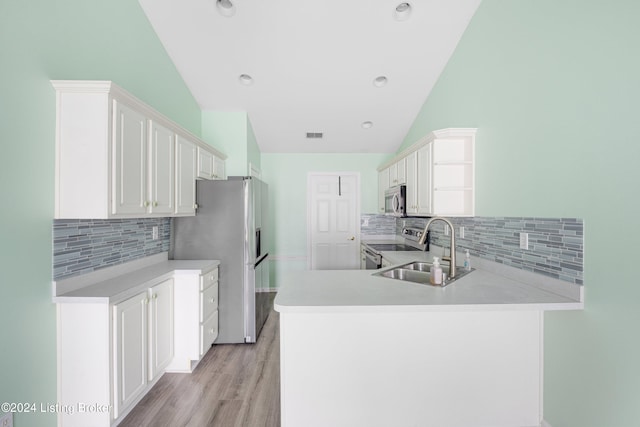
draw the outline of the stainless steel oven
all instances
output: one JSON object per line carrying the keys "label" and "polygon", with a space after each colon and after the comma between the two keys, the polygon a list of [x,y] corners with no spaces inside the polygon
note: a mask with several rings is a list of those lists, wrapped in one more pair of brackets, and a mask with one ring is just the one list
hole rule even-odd
{"label": "stainless steel oven", "polygon": [[385,191],[385,214],[389,214],[398,217],[406,217],[406,185],[399,185],[390,188]]}

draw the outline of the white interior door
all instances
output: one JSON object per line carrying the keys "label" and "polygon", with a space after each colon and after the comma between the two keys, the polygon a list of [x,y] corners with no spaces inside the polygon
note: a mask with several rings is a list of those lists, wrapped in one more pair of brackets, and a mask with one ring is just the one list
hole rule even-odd
{"label": "white interior door", "polygon": [[360,202],[359,175],[355,173],[344,173],[322,174],[309,174],[308,181],[308,213],[309,265],[310,269],[359,269],[360,265],[359,253],[360,241]]}

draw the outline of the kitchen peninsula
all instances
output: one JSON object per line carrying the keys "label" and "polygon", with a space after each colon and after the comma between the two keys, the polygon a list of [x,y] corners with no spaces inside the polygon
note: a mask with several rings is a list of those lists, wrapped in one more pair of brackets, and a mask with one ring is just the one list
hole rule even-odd
{"label": "kitchen peninsula", "polygon": [[[430,425],[442,427],[490,425],[496,427],[539,426],[542,419],[543,337],[543,312],[547,310],[577,310],[583,308],[582,286],[570,284],[479,259],[472,259],[476,270],[446,287],[435,287],[376,276],[371,270],[329,271],[308,271],[292,273],[285,278],[275,301],[275,309],[280,312],[282,426],[415,426]],[[434,253],[414,253],[399,258],[409,256],[414,260],[430,260]]]}

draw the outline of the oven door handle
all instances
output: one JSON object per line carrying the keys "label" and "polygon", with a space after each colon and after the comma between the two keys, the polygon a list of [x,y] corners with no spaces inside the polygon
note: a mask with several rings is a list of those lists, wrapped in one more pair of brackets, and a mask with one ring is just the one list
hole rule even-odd
{"label": "oven door handle", "polygon": [[373,261],[377,264],[380,264],[381,262],[381,256],[365,248],[364,251],[366,257]]}

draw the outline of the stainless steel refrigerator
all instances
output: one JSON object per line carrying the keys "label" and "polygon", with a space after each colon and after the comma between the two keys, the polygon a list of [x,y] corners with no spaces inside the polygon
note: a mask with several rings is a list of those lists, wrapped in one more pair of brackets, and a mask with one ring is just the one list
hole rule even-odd
{"label": "stainless steel refrigerator", "polygon": [[269,278],[268,255],[264,249],[267,236],[268,185],[252,177],[229,177],[229,180],[197,181],[196,195],[197,209],[194,217],[178,217],[173,219],[170,252],[169,256],[173,259],[210,259],[219,260],[219,335],[214,343],[252,343],[256,341],[270,310],[269,301]]}

